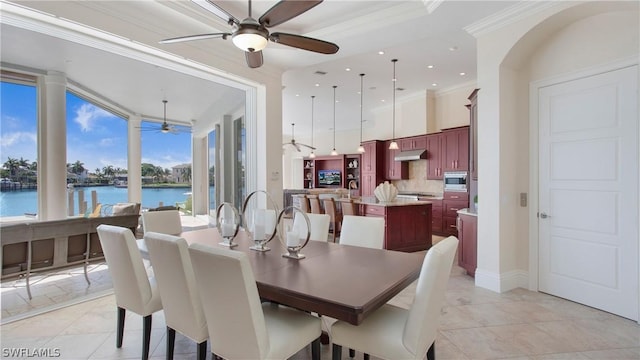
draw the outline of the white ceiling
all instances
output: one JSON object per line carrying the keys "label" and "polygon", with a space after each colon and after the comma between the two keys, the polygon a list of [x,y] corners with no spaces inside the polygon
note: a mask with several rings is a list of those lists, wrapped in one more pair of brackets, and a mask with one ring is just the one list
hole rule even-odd
{"label": "white ceiling", "polygon": [[[406,89],[397,93],[398,99],[428,90],[436,91],[475,81],[476,58],[475,39],[465,31],[465,27],[518,2],[514,1],[492,1],[416,0],[410,1],[327,0],[300,16],[269,30],[304,35],[336,43],[341,48],[336,55],[324,55],[270,43],[264,51],[265,66],[257,71],[283,70],[283,134],[290,135],[290,123],[295,122],[297,134],[310,132],[311,94],[316,96],[314,118],[316,131],[325,131],[333,126],[333,85],[337,85],[336,126],[338,130],[358,127],[360,118],[360,73],[364,73],[365,121],[373,108],[390,104],[392,93],[392,58],[397,58],[397,87]],[[107,97],[128,110],[150,117],[162,118],[162,98],[168,99],[167,114],[169,119],[186,122],[213,117],[241,106],[241,91],[83,45],[3,24],[1,28],[1,59],[3,63],[18,64],[34,68],[63,71],[72,80]],[[237,61],[244,61],[244,56],[229,40],[215,39],[196,41],[185,44],[160,45],[156,42],[164,38],[230,30],[220,19],[188,1],[53,1],[20,1],[19,4],[118,35],[125,36],[119,29],[128,29],[128,38],[181,56],[185,48],[235,54]],[[213,1],[240,20],[247,15],[247,1]],[[253,1],[253,17],[258,18],[277,1]],[[138,27],[139,39],[131,37],[131,29]],[[324,71],[327,75],[316,75],[315,71]]]}

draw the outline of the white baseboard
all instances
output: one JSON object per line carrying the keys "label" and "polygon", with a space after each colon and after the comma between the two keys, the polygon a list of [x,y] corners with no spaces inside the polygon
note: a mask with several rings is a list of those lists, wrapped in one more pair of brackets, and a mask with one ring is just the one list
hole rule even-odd
{"label": "white baseboard", "polygon": [[528,272],[523,270],[514,270],[500,274],[477,268],[475,274],[475,285],[479,287],[485,288],[499,293],[506,292],[519,287],[528,289]]}

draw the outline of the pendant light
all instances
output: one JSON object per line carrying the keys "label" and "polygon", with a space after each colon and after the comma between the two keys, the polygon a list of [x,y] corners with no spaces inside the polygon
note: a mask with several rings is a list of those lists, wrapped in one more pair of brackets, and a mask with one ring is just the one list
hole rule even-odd
{"label": "pendant light", "polygon": [[[311,147],[315,146],[314,145],[314,128],[313,130],[314,122],[314,100],[315,96],[311,96],[311,143]],[[312,149],[310,154],[309,157],[310,158],[312,159],[316,157],[316,156],[313,149]]]}
{"label": "pendant light", "polygon": [[392,81],[393,87],[393,105],[392,109],[393,129],[393,134],[392,141],[389,146],[390,151],[391,150],[395,150],[399,149],[395,136],[395,112],[396,84],[396,65],[397,59],[392,59],[393,67],[393,77]]}
{"label": "pendant light", "polygon": [[358,153],[364,153],[365,149],[362,144],[363,135],[363,79],[365,75],[366,74],[360,74],[361,81],[360,98],[360,144],[357,150]]}
{"label": "pendant light", "polygon": [[334,137],[333,142],[333,149],[330,154],[330,155],[335,156],[339,155],[338,154],[335,147],[336,139],[336,90],[337,86],[335,84],[333,87],[334,91],[333,92],[333,132]]}

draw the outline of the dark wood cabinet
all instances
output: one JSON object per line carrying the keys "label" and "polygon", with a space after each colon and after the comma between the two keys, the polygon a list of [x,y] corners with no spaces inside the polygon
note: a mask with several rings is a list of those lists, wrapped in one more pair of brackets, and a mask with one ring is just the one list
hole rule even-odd
{"label": "dark wood cabinet", "polygon": [[315,169],[314,165],[314,161],[310,159],[304,159],[303,163],[304,167],[303,176],[303,187],[309,189],[314,188]]}
{"label": "dark wood cabinet", "polygon": [[374,196],[373,192],[379,183],[383,182],[384,178],[385,155],[384,142],[376,140],[363,142],[363,145],[365,152],[361,156],[360,172],[361,186],[361,196]]}
{"label": "dark wood cabinet", "polygon": [[469,143],[469,171],[473,180],[477,180],[478,176],[478,168],[477,155],[478,151],[477,140],[478,139],[477,132],[478,128],[477,119],[477,93],[479,89],[475,89],[468,98],[470,100],[470,104],[468,106],[470,113]]}
{"label": "dark wood cabinet", "polygon": [[403,180],[409,178],[408,166],[408,162],[399,161],[395,161],[395,157],[400,151],[400,149],[394,150],[389,149],[389,145],[391,142],[391,140],[385,142],[386,156],[385,166],[386,170],[385,177],[386,180]]}
{"label": "dark wood cabinet", "polygon": [[449,235],[458,236],[457,227],[457,218],[458,216],[457,211],[468,207],[469,205],[468,193],[449,192],[445,192],[444,195],[442,211],[443,221],[443,229],[442,231],[444,235]]}
{"label": "dark wood cabinet", "polygon": [[442,206],[443,200],[438,200],[428,199],[432,204],[432,233],[439,235],[444,235],[443,230],[443,210]]}
{"label": "dark wood cabinet", "polygon": [[361,190],[361,173],[360,169],[361,161],[361,156],[358,154],[348,154],[345,158],[345,181],[346,185],[345,186],[350,192],[352,196],[360,196]]}
{"label": "dark wood cabinet", "polygon": [[458,216],[458,225],[459,240],[460,242],[458,248],[458,265],[466,270],[467,274],[471,276],[475,276],[475,271],[477,267],[477,217],[471,214],[461,213]]}
{"label": "dark wood cabinet", "polygon": [[[359,193],[361,186],[360,182],[361,176],[360,169],[361,159],[359,154],[346,154],[348,155],[326,156],[317,156],[314,158],[303,158],[303,180],[304,188],[346,188],[350,180],[355,180],[357,187],[356,192]],[[318,173],[323,170],[334,170],[340,172],[340,182],[328,185],[323,185],[318,180]],[[351,194],[357,195],[355,192]]]}
{"label": "dark wood cabinet", "polygon": [[442,159],[442,166],[445,171],[464,171],[469,169],[469,127],[465,125],[465,127],[443,130],[442,135],[442,150],[443,154]]}
{"label": "dark wood cabinet", "polygon": [[361,204],[360,213],[366,216],[384,217],[385,221],[385,237],[384,248],[390,250],[407,251],[407,252],[427,250],[431,247],[432,223],[431,224],[432,204],[416,204],[414,205],[388,206],[372,204]]}
{"label": "dark wood cabinet", "polygon": [[442,161],[442,133],[436,133],[434,134],[430,134],[426,136],[427,162],[427,180],[443,180]]}
{"label": "dark wood cabinet", "polygon": [[427,139],[426,135],[419,135],[421,136],[416,136],[405,138],[399,139],[399,146],[401,151],[420,150],[427,148]]}

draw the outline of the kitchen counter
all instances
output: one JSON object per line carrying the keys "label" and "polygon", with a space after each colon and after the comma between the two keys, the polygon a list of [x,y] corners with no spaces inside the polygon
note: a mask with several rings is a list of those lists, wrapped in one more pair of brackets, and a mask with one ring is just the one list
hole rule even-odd
{"label": "kitchen counter", "polygon": [[357,199],[353,199],[354,203],[359,207],[359,215],[371,217],[382,217],[385,221],[385,233],[384,248],[390,250],[404,251],[409,252],[427,250],[432,246],[432,202],[428,201],[408,200],[396,200],[392,202],[381,203],[374,197],[364,197]]}
{"label": "kitchen counter", "polygon": [[463,208],[465,209],[458,210],[457,213],[459,214],[473,216],[477,217],[477,212],[474,210],[470,208]]}
{"label": "kitchen counter", "polygon": [[[431,201],[417,200],[401,199],[397,199],[391,202],[380,202],[374,197],[365,197],[361,198],[351,198],[355,204],[369,205],[373,205],[385,207],[410,206],[422,205],[427,204],[431,204]],[[349,201],[349,198],[341,198],[337,201]]]}

